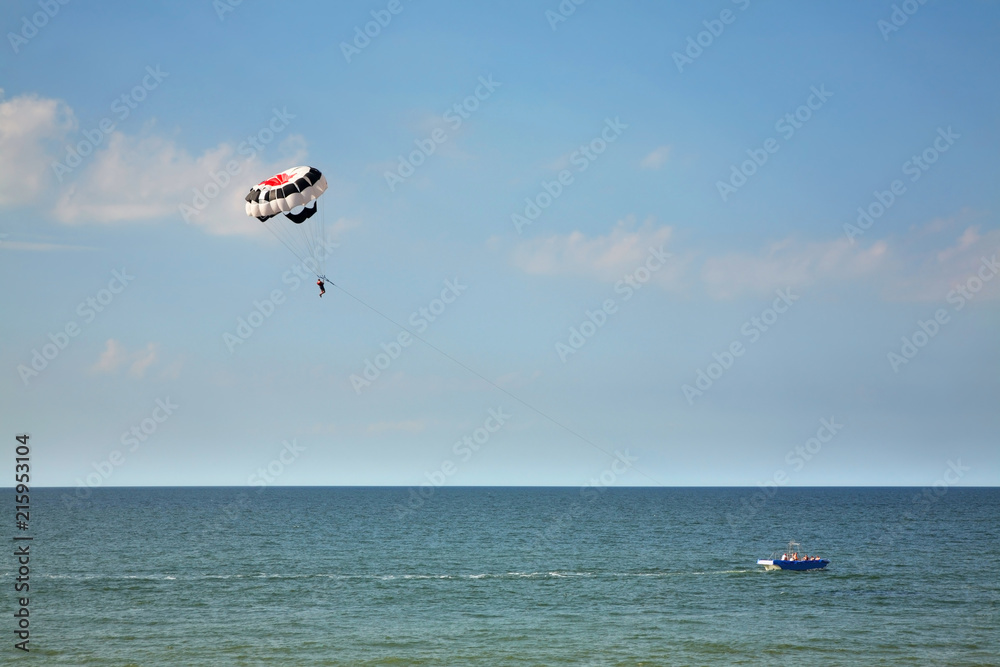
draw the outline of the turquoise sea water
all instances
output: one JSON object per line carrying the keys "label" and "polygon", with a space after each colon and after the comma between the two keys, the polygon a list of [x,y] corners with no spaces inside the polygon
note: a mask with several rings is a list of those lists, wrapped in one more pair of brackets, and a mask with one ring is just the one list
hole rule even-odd
{"label": "turquoise sea water", "polygon": [[[67,503],[71,489],[39,489],[32,492],[31,655],[13,650],[13,617],[7,612],[0,662],[62,665],[475,665],[1000,664],[1000,490],[953,488],[923,495],[921,489],[786,488],[769,498],[750,489],[632,489],[440,488],[418,507],[407,488],[289,488],[243,489],[159,488],[155,489],[97,489],[83,502]],[[824,572],[766,572],[754,563],[792,540],[833,562]],[[6,609],[15,609],[13,547],[3,562]]]}

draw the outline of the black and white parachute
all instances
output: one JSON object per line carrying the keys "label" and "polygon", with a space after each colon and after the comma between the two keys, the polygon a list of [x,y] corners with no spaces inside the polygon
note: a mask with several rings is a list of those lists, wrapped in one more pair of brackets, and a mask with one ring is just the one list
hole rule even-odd
{"label": "black and white parachute", "polygon": [[[326,177],[316,168],[309,166],[298,166],[283,171],[253,186],[245,198],[245,209],[248,216],[258,219],[310,269],[319,276],[324,275],[324,261],[333,245],[326,235],[324,216],[312,217],[317,213],[318,199],[328,188]],[[276,217],[283,213],[283,217]]]}
{"label": "black and white parachute", "polygon": [[306,166],[299,166],[284,171],[254,186],[245,198],[247,215],[257,218],[263,222],[283,212],[294,223],[301,223],[316,213],[316,204],[298,214],[291,214],[292,209],[304,206],[318,199],[327,188],[327,180],[317,168]]}

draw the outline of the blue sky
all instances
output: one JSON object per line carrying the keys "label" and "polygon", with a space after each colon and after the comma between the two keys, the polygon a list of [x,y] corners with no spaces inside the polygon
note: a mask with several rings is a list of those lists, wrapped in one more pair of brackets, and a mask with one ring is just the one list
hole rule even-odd
{"label": "blue sky", "polygon": [[[509,2],[498,8],[456,2],[272,3],[6,3],[0,15],[6,37],[0,56],[0,323],[0,416],[6,433],[31,432],[37,483],[52,486],[256,484],[270,465],[269,484],[508,485],[609,483],[647,485],[757,485],[779,477],[789,484],[932,485],[960,460],[960,484],[995,485],[998,480],[1000,282],[994,260],[1000,250],[998,5],[994,2],[904,4],[851,2],[808,8],[792,2],[607,3],[535,2]],[[335,284],[320,301],[316,286],[293,276],[302,262],[242,211],[248,188],[287,167],[317,166],[330,181],[318,217],[333,248],[324,270]],[[387,178],[422,145],[435,147],[406,178]],[[401,324],[420,337],[397,349]],[[261,325],[239,339],[239,322],[252,318]],[[874,214],[866,228],[856,227],[859,207]]]}

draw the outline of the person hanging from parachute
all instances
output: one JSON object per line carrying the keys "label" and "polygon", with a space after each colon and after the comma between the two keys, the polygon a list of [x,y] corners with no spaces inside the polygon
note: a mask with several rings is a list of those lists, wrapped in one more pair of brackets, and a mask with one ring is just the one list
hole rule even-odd
{"label": "person hanging from parachute", "polygon": [[[325,292],[325,283],[329,281],[324,274],[323,261],[329,253],[331,245],[327,239],[323,216],[312,217],[317,213],[318,199],[328,188],[326,177],[316,168],[309,166],[300,166],[288,169],[252,187],[245,198],[247,215],[257,219],[316,275],[321,298]],[[271,220],[281,214],[294,224],[290,225],[281,219]],[[301,207],[298,213],[292,211]]]}

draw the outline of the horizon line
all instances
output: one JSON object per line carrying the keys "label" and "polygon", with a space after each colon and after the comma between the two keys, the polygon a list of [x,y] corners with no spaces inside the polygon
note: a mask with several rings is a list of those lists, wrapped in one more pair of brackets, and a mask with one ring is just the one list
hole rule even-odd
{"label": "horizon line", "polygon": [[[50,489],[68,489],[87,488],[91,489],[180,488],[257,489],[262,490],[269,488],[291,489],[296,488],[397,488],[402,489],[427,486],[428,481],[417,484],[369,484],[259,485],[144,485],[54,486],[31,485],[31,490]],[[773,488],[777,490],[785,488],[794,489],[834,488],[851,489],[917,489],[931,487],[935,485],[906,485],[902,484],[862,485],[831,484],[827,485],[783,485],[775,487],[760,484],[752,485],[627,485],[623,484],[598,487],[604,489],[749,489]],[[591,488],[596,486],[591,484],[577,485],[431,485],[434,489],[558,489]],[[955,484],[946,488],[985,489],[998,489],[1000,485],[961,485]],[[14,489],[17,485],[5,486],[0,487],[6,489]]]}

